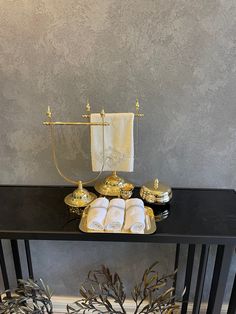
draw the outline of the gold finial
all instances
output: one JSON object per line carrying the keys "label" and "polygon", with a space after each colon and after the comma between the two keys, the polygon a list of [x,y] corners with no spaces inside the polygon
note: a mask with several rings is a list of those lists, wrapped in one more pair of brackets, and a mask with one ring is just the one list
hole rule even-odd
{"label": "gold finial", "polygon": [[100,114],[103,119],[105,117],[105,113],[104,108],[102,109]]}
{"label": "gold finial", "polygon": [[139,109],[140,107],[138,98],[136,98],[136,106],[135,104],[136,109],[136,113],[139,114]]}
{"label": "gold finial", "polygon": [[49,119],[50,118],[52,117],[52,113],[50,107],[51,106],[48,106],[47,113],[46,113]]}
{"label": "gold finial", "polygon": [[159,180],[156,178],[154,181],[154,189],[156,189],[157,191],[159,184]]}
{"label": "gold finial", "polygon": [[145,115],[141,113],[140,112],[140,106],[138,98],[136,98],[136,102],[135,106],[136,110],[135,115],[137,117],[142,117]]}
{"label": "gold finial", "polygon": [[86,110],[87,113],[90,113],[91,109],[91,107],[89,103],[89,99],[87,99]]}

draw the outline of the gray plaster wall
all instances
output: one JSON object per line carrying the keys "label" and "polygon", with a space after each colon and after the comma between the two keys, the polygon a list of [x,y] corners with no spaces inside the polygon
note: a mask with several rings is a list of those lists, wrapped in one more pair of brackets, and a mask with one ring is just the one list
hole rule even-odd
{"label": "gray plaster wall", "polygon": [[[135,173],[123,175],[138,185],[156,176],[173,186],[235,188],[236,150],[236,107],[235,103],[236,89],[236,0],[98,0],[14,0],[0,0],[0,164],[0,184],[66,184],[57,173],[51,160],[48,128],[42,126],[47,106],[50,104],[57,120],[79,120],[88,97],[93,111],[100,111],[103,107],[107,112],[134,111],[135,97],[139,98],[144,117],[139,121],[139,134],[135,131],[136,145]],[[58,294],[75,294],[78,290],[79,282],[89,268],[105,262],[125,275],[127,284],[148,264],[156,258],[160,260],[164,271],[171,269],[173,264],[173,245],[126,244],[50,242],[34,241],[32,247],[36,276],[46,278]],[[69,175],[86,179],[94,177],[91,171],[88,128],[68,128],[58,129],[58,153],[61,167]],[[10,251],[7,242],[5,249]]]}

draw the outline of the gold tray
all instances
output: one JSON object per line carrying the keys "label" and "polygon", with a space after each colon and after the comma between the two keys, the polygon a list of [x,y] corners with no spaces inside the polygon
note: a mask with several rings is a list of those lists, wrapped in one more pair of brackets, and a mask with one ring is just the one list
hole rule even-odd
{"label": "gold tray", "polygon": [[[102,230],[103,231],[88,229],[87,226],[87,218],[89,207],[89,206],[84,209],[84,210],[80,221],[79,228],[82,232],[89,233],[113,233],[132,234],[136,234],[134,233],[133,233],[123,229],[119,232],[108,231]],[[145,206],[145,211],[146,217],[148,217],[145,221],[146,221],[146,226],[143,234],[153,234],[156,230],[156,226],[155,217],[153,211],[153,209],[147,206]],[[150,223],[149,229],[147,225],[147,220],[149,217]]]}

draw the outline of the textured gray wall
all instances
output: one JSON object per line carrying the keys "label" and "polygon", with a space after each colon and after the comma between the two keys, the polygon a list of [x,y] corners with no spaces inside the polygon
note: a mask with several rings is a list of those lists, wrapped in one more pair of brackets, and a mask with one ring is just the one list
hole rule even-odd
{"label": "textured gray wall", "polygon": [[[51,162],[48,135],[48,130],[41,125],[47,105],[51,105],[58,118],[79,119],[88,96],[94,110],[100,110],[102,106],[108,111],[130,111],[137,95],[139,97],[145,115],[140,124],[140,143],[137,156],[136,171],[128,177],[139,184],[155,175],[175,186],[212,187],[236,187],[236,158],[231,158],[235,155],[236,145],[236,107],[235,103],[236,61],[236,34],[235,30],[236,16],[236,4],[234,0],[222,1],[211,0],[205,1],[76,1],[66,0],[28,1],[12,1],[0,0],[0,31],[1,141],[1,174],[0,179],[2,183],[53,184],[65,183],[58,176]],[[82,138],[87,129],[72,129],[61,130],[61,141],[62,145],[61,164],[67,173],[82,173],[84,178],[90,176],[90,165],[87,159],[85,168],[79,167],[88,156],[86,146],[89,137]]]}
{"label": "textured gray wall", "polygon": [[[0,0],[0,135],[1,147],[0,184],[65,184],[56,172],[51,160],[48,131],[42,124],[47,105],[51,105],[58,119],[79,119],[88,96],[93,109],[98,112],[104,105],[105,111],[130,111],[138,95],[145,116],[140,123],[135,172],[126,176],[138,185],[156,176],[174,186],[235,188],[236,150],[236,108],[235,104],[236,88],[236,0],[192,0],[188,1],[178,0],[126,0],[92,0],[22,0],[16,1]],[[133,271],[140,264],[140,255],[136,262],[131,254],[144,245],[125,244],[115,244],[117,251],[113,257],[111,244],[82,244],[34,242],[33,249],[37,275],[46,277],[55,282],[55,291],[59,293],[71,293],[78,288],[71,276],[71,287],[65,285],[69,273],[62,274],[62,264],[65,260],[68,270],[83,268],[105,261],[117,265],[124,270],[131,258]],[[60,162],[67,175],[78,174],[86,179],[92,177],[89,157],[88,128],[65,128],[58,131]],[[172,262],[169,245],[166,251],[160,250],[163,261]],[[154,248],[146,244],[144,252],[148,255]],[[81,250],[89,253],[89,257],[85,254],[76,261]],[[141,265],[147,264],[146,254]],[[38,267],[43,264],[45,273]]]}

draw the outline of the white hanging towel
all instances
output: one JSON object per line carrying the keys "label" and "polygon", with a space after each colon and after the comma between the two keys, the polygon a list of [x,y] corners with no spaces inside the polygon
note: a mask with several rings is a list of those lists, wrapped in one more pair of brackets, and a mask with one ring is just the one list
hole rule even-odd
{"label": "white hanging towel", "polygon": [[115,198],[110,201],[109,207],[107,213],[107,215],[105,221],[105,230],[110,231],[121,231],[124,222],[125,210],[125,202],[123,199]]}
{"label": "white hanging towel", "polygon": [[[133,133],[134,113],[105,113],[105,121],[111,125],[104,127],[104,160],[105,162],[103,170],[106,171],[117,171],[132,172],[134,164],[134,146]],[[103,163],[103,127],[91,126],[91,148],[92,170],[96,172],[97,171],[101,171]],[[91,122],[101,122],[101,118],[100,114],[91,114],[90,119]]]}
{"label": "white hanging towel", "polygon": [[88,228],[93,230],[100,231],[104,230],[104,226],[105,218],[107,213],[107,209],[109,205],[109,203],[108,199],[104,198],[101,197],[94,200],[90,205],[87,218],[87,226]]}
{"label": "white hanging towel", "polygon": [[127,230],[131,231],[133,233],[144,233],[145,225],[145,210],[143,201],[137,198],[133,198],[133,199],[126,200],[126,209],[125,224],[124,229]]}

